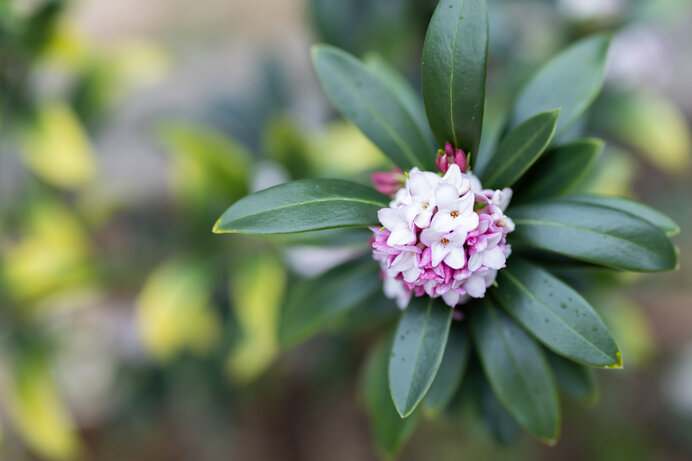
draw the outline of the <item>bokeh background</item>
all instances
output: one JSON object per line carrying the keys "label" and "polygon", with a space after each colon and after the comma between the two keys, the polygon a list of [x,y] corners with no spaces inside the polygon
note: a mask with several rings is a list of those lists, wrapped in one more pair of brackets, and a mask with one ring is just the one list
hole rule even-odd
{"label": "bokeh background", "polygon": [[[376,51],[418,85],[421,47],[435,0],[195,0],[64,0],[0,0],[0,452],[6,460],[370,460],[377,460],[359,392],[361,361],[374,333],[393,313],[370,306],[302,345],[282,348],[276,335],[286,290],[295,280],[325,271],[325,259],[345,261],[363,249],[363,242],[342,240],[335,249],[315,240],[263,240],[210,234],[212,225],[225,208],[245,193],[292,179],[313,176],[341,176],[367,181],[369,171],[388,166],[383,156],[350,125],[342,121],[327,102],[312,71],[308,49],[313,42],[328,42],[361,56]],[[441,420],[423,420],[400,459],[653,460],[692,459],[692,168],[692,4],[687,0],[488,0],[491,31],[487,107],[499,117],[520,85],[541,62],[584,34],[607,30],[614,34],[604,92],[577,130],[608,140],[586,189],[636,198],[673,216],[683,231],[674,239],[681,252],[679,272],[644,276],[618,275],[616,280],[595,277],[585,291],[611,328],[623,349],[625,369],[599,372],[600,398],[588,407],[564,401],[562,438],[556,447],[546,447],[526,435],[513,447],[498,446],[477,422],[451,412]]]}

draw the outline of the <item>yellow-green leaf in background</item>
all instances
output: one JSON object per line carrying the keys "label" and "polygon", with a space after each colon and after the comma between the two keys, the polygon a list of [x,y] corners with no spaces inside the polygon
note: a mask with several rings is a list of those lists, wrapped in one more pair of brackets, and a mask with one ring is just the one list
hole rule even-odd
{"label": "yellow-green leaf in background", "polygon": [[267,253],[258,255],[252,260],[242,265],[232,274],[231,289],[232,305],[240,327],[240,335],[228,358],[227,367],[231,379],[240,383],[245,383],[254,379],[271,365],[279,350],[278,330],[281,305],[285,289],[286,275],[282,264],[271,254]]}
{"label": "yellow-green leaf in background", "polygon": [[21,156],[24,162],[30,169],[47,182],[63,188],[74,189],[85,185],[93,178],[95,171],[95,164],[91,146],[86,133],[71,108],[63,103],[55,102],[40,106],[23,127],[21,137],[22,145]]}
{"label": "yellow-green leaf in background", "polygon": [[632,188],[632,184],[636,175],[636,166],[632,159],[632,154],[616,148],[606,147],[605,151],[600,155],[590,173],[571,190],[576,191],[580,190],[591,194],[611,196],[631,196]]}
{"label": "yellow-green leaf in background", "polygon": [[210,200],[219,200],[227,207],[229,201],[235,200],[247,193],[250,167],[250,155],[246,149],[221,133],[209,128],[176,122],[169,122],[160,127],[157,134],[172,155],[171,180],[176,193],[184,200],[193,205],[198,204],[209,206]]}
{"label": "yellow-green leaf in background", "polygon": [[313,162],[318,169],[320,176],[341,177],[352,177],[358,173],[377,168],[386,169],[391,163],[374,144],[353,125],[346,122],[335,122],[328,125],[321,135],[314,139],[310,152]]}
{"label": "yellow-green leaf in background", "polygon": [[658,168],[669,174],[680,174],[690,165],[692,158],[692,140],[684,114],[669,100],[665,97],[652,91],[636,91],[608,101],[610,104],[604,106],[604,111],[598,118],[598,123],[603,122],[603,127],[612,130],[625,145],[633,147]]}
{"label": "yellow-green leaf in background", "polygon": [[207,270],[197,261],[174,260],[162,264],[150,275],[137,301],[137,320],[142,339],[153,356],[162,361],[170,360],[183,350],[189,350],[197,354],[207,354],[217,343],[220,333],[220,321],[211,301],[211,283]]}
{"label": "yellow-green leaf in background", "polygon": [[621,348],[623,356],[627,358],[626,367],[636,367],[642,365],[653,356],[656,348],[652,331],[645,313],[641,307],[631,300],[621,296],[615,295],[598,300],[598,305],[603,306],[600,311],[606,324],[616,339]]}
{"label": "yellow-green leaf in background", "polygon": [[75,431],[74,424],[60,397],[57,387],[46,362],[41,356],[22,354],[16,362],[6,393],[5,398],[12,424],[27,445],[43,458],[51,460],[62,461],[78,458],[80,450],[80,441]]}
{"label": "yellow-green leaf in background", "polygon": [[13,298],[21,302],[35,302],[70,291],[90,288],[93,281],[93,268],[90,261],[91,251],[87,234],[76,216],[60,203],[49,200],[39,200],[27,206],[23,225],[20,230],[19,239],[8,247],[0,259],[0,275]]}

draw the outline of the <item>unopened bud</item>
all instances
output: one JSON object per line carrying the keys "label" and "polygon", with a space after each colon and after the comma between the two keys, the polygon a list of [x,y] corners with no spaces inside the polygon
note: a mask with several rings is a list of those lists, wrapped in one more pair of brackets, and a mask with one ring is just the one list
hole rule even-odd
{"label": "unopened bud", "polygon": [[448,142],[447,142],[444,149],[439,149],[437,153],[436,166],[441,173],[446,173],[450,165],[456,163],[462,172],[466,172],[468,168],[468,160],[466,155],[462,149],[456,149]]}
{"label": "unopened bud", "polygon": [[398,168],[393,168],[392,171],[382,172],[376,172],[372,174],[371,178],[375,188],[379,192],[389,196],[394,196],[398,190],[404,187],[406,179],[404,172]]}

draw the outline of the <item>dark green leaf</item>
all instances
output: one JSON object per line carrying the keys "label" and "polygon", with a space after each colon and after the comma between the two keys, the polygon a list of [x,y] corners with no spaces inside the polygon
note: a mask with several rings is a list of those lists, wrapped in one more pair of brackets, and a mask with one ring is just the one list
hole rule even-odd
{"label": "dark green leaf", "polygon": [[409,111],[407,106],[391,88],[376,74],[367,69],[363,63],[348,53],[330,46],[322,45],[313,47],[312,54],[314,66],[327,94],[339,111],[354,124],[386,155],[396,164],[407,171],[415,166],[425,170],[433,170],[435,155],[425,134],[420,129],[416,119]]}
{"label": "dark green leaf", "polygon": [[391,394],[397,410],[402,417],[408,416],[416,407],[423,398],[430,387],[437,373],[444,354],[452,318],[452,309],[442,304],[427,298],[414,298],[402,314],[395,336],[389,364],[389,375]]}
{"label": "dark green leaf", "polygon": [[535,114],[547,110],[561,108],[562,112],[556,131],[556,138],[560,137],[584,112],[596,97],[602,87],[606,60],[610,38],[604,35],[596,35],[580,40],[556,56],[540,69],[528,82],[520,92],[516,102],[510,126],[516,126]]}
{"label": "dark green leaf", "polygon": [[568,143],[549,151],[540,159],[536,163],[524,177],[515,195],[514,201],[524,201],[562,195],[581,179],[592,165],[603,147],[603,141],[591,138],[585,138]]}
{"label": "dark green leaf", "polygon": [[561,111],[557,109],[538,114],[527,120],[507,134],[500,143],[495,153],[488,162],[480,178],[485,187],[496,189],[510,186],[522,176],[540,156],[549,144],[552,137]]}
{"label": "dark green leaf", "polygon": [[472,336],[485,374],[497,398],[521,426],[536,436],[550,443],[554,442],[558,439],[560,414],[556,384],[545,358],[539,346],[521,327],[486,298],[473,311],[470,322]]}
{"label": "dark green leaf", "polygon": [[507,213],[516,223],[516,230],[510,235],[513,240],[533,247],[550,251],[577,259],[617,269],[646,272],[672,270],[677,266],[677,257],[674,247],[662,231],[650,223],[631,214],[611,208],[582,202],[565,197],[539,201],[511,208]]}
{"label": "dark green leaf", "polygon": [[496,441],[505,446],[510,446],[515,442],[520,433],[520,428],[515,420],[498,400],[489,384],[481,372],[481,377],[479,391],[480,408],[483,421],[486,427]]}
{"label": "dark green leaf", "polygon": [[426,111],[433,131],[440,145],[448,142],[472,155],[476,153],[480,142],[484,107],[488,36],[488,24],[485,0],[440,0],[427,30],[422,59],[422,87]]}
{"label": "dark green leaf", "polygon": [[453,324],[451,328],[443,359],[438,372],[423,402],[425,410],[430,414],[435,415],[442,411],[448,405],[461,383],[466,369],[469,353],[469,341],[465,328],[460,324]]}
{"label": "dark green leaf", "polygon": [[420,412],[416,411],[406,418],[402,419],[395,409],[389,389],[388,376],[387,372],[390,347],[390,341],[384,341],[375,347],[370,354],[366,363],[362,377],[363,394],[365,399],[366,410],[369,417],[371,430],[378,453],[389,459],[395,458],[405,443],[414,432]]}
{"label": "dark green leaf", "polygon": [[470,156],[470,162],[472,171],[479,177],[482,175],[487,165],[495,151],[503,128],[506,122],[506,115],[493,107],[486,102],[481,140],[478,150]]}
{"label": "dark green leaf", "polygon": [[291,233],[344,227],[359,227],[378,225],[377,210],[387,206],[387,198],[371,188],[350,181],[331,179],[317,179],[313,180],[301,180],[269,188],[249,195],[234,203],[221,217],[214,226],[215,233],[271,234]]}
{"label": "dark green leaf", "polygon": [[281,342],[285,345],[290,345],[305,340],[323,328],[328,326],[337,321],[351,310],[366,302],[381,289],[382,282],[378,275],[378,265],[369,257],[365,259],[358,259],[337,267],[315,278],[294,284],[282,313],[282,317],[279,332]]}
{"label": "dark green leaf", "polygon": [[499,304],[535,337],[553,351],[572,360],[596,367],[615,368],[623,366],[620,350],[608,329],[589,303],[572,288],[543,269],[516,256],[510,259],[507,267],[498,273],[498,288],[493,292]]}
{"label": "dark green leaf", "polygon": [[569,199],[574,201],[606,207],[626,212],[647,221],[662,230],[669,237],[678,234],[680,230],[679,226],[671,219],[667,216],[645,205],[624,198],[607,196],[585,195],[579,196],[570,196]]}
{"label": "dark green leaf", "polygon": [[546,350],[546,355],[553,371],[560,390],[565,394],[577,400],[589,402],[594,401],[597,395],[597,391],[592,370],[584,366],[571,361]]}
{"label": "dark green leaf", "polygon": [[413,118],[420,131],[429,142],[429,149],[431,153],[435,150],[433,139],[433,135],[430,128],[421,96],[416,93],[407,80],[378,54],[369,54],[365,59],[365,66],[382,80],[396,96],[401,102]]}

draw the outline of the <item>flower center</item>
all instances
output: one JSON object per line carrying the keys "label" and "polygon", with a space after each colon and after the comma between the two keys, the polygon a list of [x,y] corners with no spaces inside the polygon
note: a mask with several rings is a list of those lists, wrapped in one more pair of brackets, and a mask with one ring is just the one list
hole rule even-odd
{"label": "flower center", "polygon": [[443,238],[442,237],[441,242],[443,245],[447,245],[449,243],[449,239],[445,238]]}
{"label": "flower center", "polygon": [[426,211],[429,206],[429,202],[426,202],[422,204],[422,209]]}
{"label": "flower center", "polygon": [[457,218],[459,216],[459,212],[455,210],[450,213],[450,216],[453,218]]}

